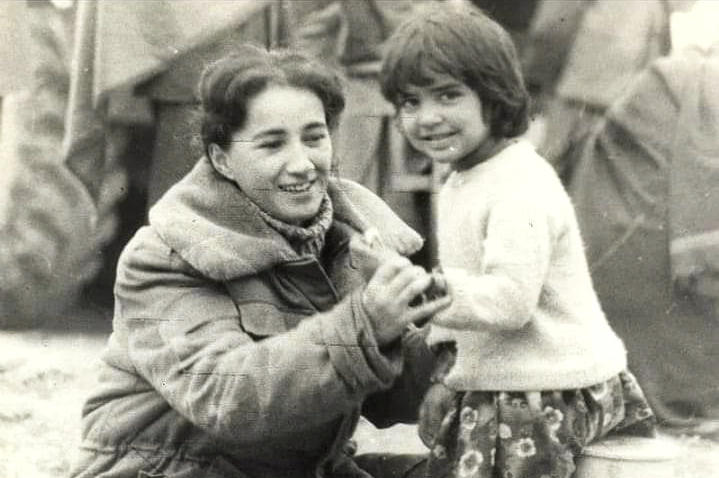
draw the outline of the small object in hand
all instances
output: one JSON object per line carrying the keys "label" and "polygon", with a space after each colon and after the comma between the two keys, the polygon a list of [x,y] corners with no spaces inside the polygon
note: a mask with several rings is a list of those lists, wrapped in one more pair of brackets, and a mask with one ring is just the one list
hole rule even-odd
{"label": "small object in hand", "polygon": [[[372,228],[353,240],[350,244],[350,248],[357,254],[364,257],[365,270],[362,272],[368,281],[380,263],[393,255],[397,255],[397,252],[388,248],[383,242],[380,233],[376,229]],[[438,265],[431,271],[431,281],[429,286],[420,294],[415,297],[410,303],[411,306],[415,306],[444,297],[448,294],[448,288],[446,280]],[[424,319],[419,323],[414,324],[420,326],[427,322],[428,319]]]}
{"label": "small object in hand", "polygon": [[445,296],[449,293],[446,279],[439,266],[437,266],[431,271],[432,280],[430,285],[424,293],[425,299],[427,301],[431,301]]}
{"label": "small object in hand", "polygon": [[431,273],[431,280],[430,284],[425,291],[417,296],[410,304],[411,306],[415,306],[444,297],[448,294],[448,288],[446,280],[439,267],[434,267]]}
{"label": "small object in hand", "polygon": [[[410,302],[410,306],[415,306],[444,297],[449,293],[447,282],[444,275],[441,271],[441,267],[437,266],[431,271],[431,282],[427,289]],[[422,327],[429,321],[431,317],[428,317],[414,323],[418,327]]]}
{"label": "small object in hand", "polygon": [[376,229],[372,228],[367,230],[364,234],[353,237],[350,243],[351,256],[359,260],[355,263],[360,267],[365,280],[369,280],[375,272],[380,263],[392,257],[399,255],[396,251],[389,249],[383,242],[379,232]]}
{"label": "small object in hand", "polygon": [[386,246],[384,244],[378,230],[374,228],[367,229],[361,237],[364,243],[373,250],[379,253],[380,252],[385,251]]}

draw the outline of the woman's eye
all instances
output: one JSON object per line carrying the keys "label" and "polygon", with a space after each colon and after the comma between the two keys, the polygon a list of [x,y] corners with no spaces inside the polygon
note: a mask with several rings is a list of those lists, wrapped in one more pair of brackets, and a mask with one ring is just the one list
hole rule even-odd
{"label": "woman's eye", "polygon": [[328,136],[324,133],[314,133],[316,134],[311,134],[304,137],[304,141],[312,145],[315,145],[319,143],[327,137]]}
{"label": "woman's eye", "polygon": [[283,141],[279,140],[275,140],[271,141],[268,141],[262,142],[257,146],[261,149],[276,149],[280,148],[283,144]]}

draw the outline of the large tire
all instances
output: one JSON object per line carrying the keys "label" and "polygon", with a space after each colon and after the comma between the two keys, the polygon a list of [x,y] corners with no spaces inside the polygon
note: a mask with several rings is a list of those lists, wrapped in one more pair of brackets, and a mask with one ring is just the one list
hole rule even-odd
{"label": "large tire", "polygon": [[34,9],[31,25],[32,57],[32,83],[27,90],[3,98],[2,144],[0,160],[4,170],[0,192],[0,311],[0,327],[28,327],[57,315],[74,303],[84,285],[94,277],[102,263],[102,248],[114,237],[117,227],[116,207],[126,191],[126,174],[113,153],[108,155],[99,199],[94,202],[85,187],[62,162],[62,143],[65,130],[64,122],[69,92],[69,67],[74,17],[73,10],[57,10],[49,6]]}

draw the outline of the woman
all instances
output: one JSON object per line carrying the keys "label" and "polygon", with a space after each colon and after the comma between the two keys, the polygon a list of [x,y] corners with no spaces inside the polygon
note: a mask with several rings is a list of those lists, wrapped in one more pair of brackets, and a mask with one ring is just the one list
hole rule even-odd
{"label": "woman", "polygon": [[425,319],[449,304],[447,298],[410,306],[413,299],[430,285],[430,275],[398,254],[380,263],[368,282],[364,279],[367,257],[351,253],[348,243],[372,226],[382,232],[382,242],[404,256],[418,250],[422,241],[378,198],[356,184],[331,178],[332,146],[330,134],[344,105],[338,77],[320,65],[291,52],[268,52],[248,46],[208,67],[199,83],[204,158],[151,209],[148,222],[127,245],[121,257],[116,280],[114,330],[105,353],[100,387],[83,409],[83,443],[73,476],[253,477],[368,476],[350,460],[346,445],[361,413],[380,426],[416,419],[417,403],[426,388],[431,359],[421,332],[411,324]]}

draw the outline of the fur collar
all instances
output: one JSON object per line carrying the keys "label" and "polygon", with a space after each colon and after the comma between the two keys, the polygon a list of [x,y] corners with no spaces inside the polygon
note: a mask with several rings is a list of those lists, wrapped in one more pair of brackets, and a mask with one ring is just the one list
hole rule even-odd
{"label": "fur collar", "polygon": [[[257,214],[254,204],[232,183],[217,173],[206,158],[201,158],[188,175],[172,187],[149,212],[149,222],[166,244],[197,270],[215,280],[227,280],[258,273],[280,263],[300,258],[286,240]],[[361,232],[372,226],[381,231],[383,242],[405,255],[412,254],[421,248],[423,242],[420,236],[402,221],[383,201],[362,186],[348,180],[331,180],[328,190],[334,209],[334,220],[342,222]]]}

